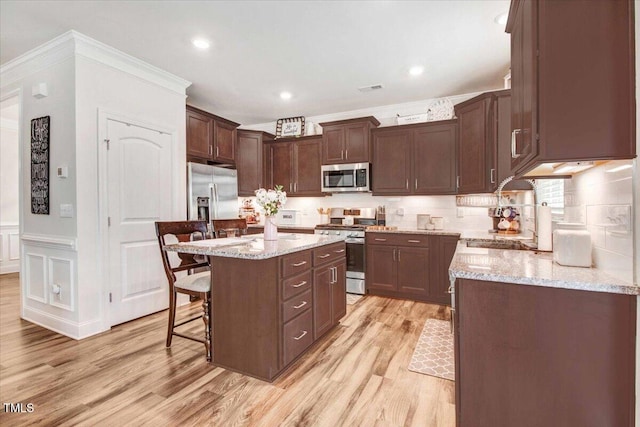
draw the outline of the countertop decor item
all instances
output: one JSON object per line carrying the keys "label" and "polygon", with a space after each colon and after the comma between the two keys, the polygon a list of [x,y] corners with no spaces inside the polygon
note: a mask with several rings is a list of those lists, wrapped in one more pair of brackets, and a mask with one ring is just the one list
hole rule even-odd
{"label": "countertop decor item", "polygon": [[282,207],[283,207],[287,200],[286,192],[283,191],[283,187],[280,185],[276,185],[274,189],[267,189],[261,188],[255,191],[256,197],[256,201],[260,207],[264,210],[265,216],[264,236],[266,240],[277,240],[277,226],[275,216]]}
{"label": "countertop decor item", "polygon": [[454,107],[451,101],[447,98],[443,98],[436,100],[430,104],[427,110],[427,121],[448,120],[454,118]]}
{"label": "countertop decor item", "polygon": [[298,116],[300,117],[283,118],[277,120],[276,129],[276,138],[289,137],[299,137],[305,134],[305,116]]}

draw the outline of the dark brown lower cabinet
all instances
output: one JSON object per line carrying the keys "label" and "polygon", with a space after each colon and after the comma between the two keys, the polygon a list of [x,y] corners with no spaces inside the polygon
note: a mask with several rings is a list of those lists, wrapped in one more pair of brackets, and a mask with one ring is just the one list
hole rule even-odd
{"label": "dark brown lower cabinet", "polygon": [[422,234],[388,233],[366,232],[366,285],[367,293],[376,295],[410,299],[449,305],[451,300],[447,291],[449,283],[448,274],[449,265],[453,257],[459,236],[446,236]]}
{"label": "dark brown lower cabinet", "polygon": [[635,376],[636,296],[535,286],[458,279],[455,287],[456,309],[455,314],[456,415],[457,426],[633,426],[635,421]]}
{"label": "dark brown lower cabinet", "polygon": [[313,289],[314,311],[314,339],[318,339],[334,326],[338,324],[339,320],[346,314],[346,261],[341,259],[314,269],[314,274]]}
{"label": "dark brown lower cabinet", "polygon": [[[268,381],[272,381],[280,374],[323,334],[329,331],[346,313],[346,291],[345,287],[346,247],[344,241],[267,259],[246,259],[211,256],[213,301],[211,307],[211,314],[213,333],[213,365]],[[317,321],[323,322],[322,330],[317,334]]]}

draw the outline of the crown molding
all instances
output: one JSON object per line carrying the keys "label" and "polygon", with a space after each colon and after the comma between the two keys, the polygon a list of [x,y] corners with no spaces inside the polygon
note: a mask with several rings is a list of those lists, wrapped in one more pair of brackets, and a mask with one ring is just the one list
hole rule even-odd
{"label": "crown molding", "polygon": [[70,57],[78,56],[93,60],[160,86],[182,95],[186,95],[186,88],[190,86],[191,82],[181,78],[98,41],[73,30],[71,30],[1,66],[0,75],[3,87],[14,83],[29,75],[51,66]]}

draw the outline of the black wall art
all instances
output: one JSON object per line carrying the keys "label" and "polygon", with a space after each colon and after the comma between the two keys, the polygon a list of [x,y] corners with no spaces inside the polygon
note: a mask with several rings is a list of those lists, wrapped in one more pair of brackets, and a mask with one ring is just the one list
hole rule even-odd
{"label": "black wall art", "polygon": [[46,116],[31,120],[31,213],[49,215],[49,159],[50,137],[50,116]]}

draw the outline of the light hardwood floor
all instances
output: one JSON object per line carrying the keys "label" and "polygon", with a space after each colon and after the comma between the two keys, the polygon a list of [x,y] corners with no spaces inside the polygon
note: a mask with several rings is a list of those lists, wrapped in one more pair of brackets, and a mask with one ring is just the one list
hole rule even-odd
{"label": "light hardwood floor", "polygon": [[[174,337],[171,349],[164,348],[167,314],[162,312],[114,327],[107,332],[79,342],[19,319],[19,282],[17,274],[0,275],[0,402],[33,403],[34,412],[21,414],[7,413],[0,407],[0,425],[11,426],[36,424],[62,426],[183,426],[200,425],[223,426],[455,426],[454,383],[406,370],[426,318],[448,319],[449,311],[441,306],[369,296],[348,307],[348,313],[340,324],[272,384],[207,365],[202,344]],[[199,310],[200,304],[196,303],[178,310],[182,315]],[[201,333],[201,323],[195,321],[191,331]]]}

